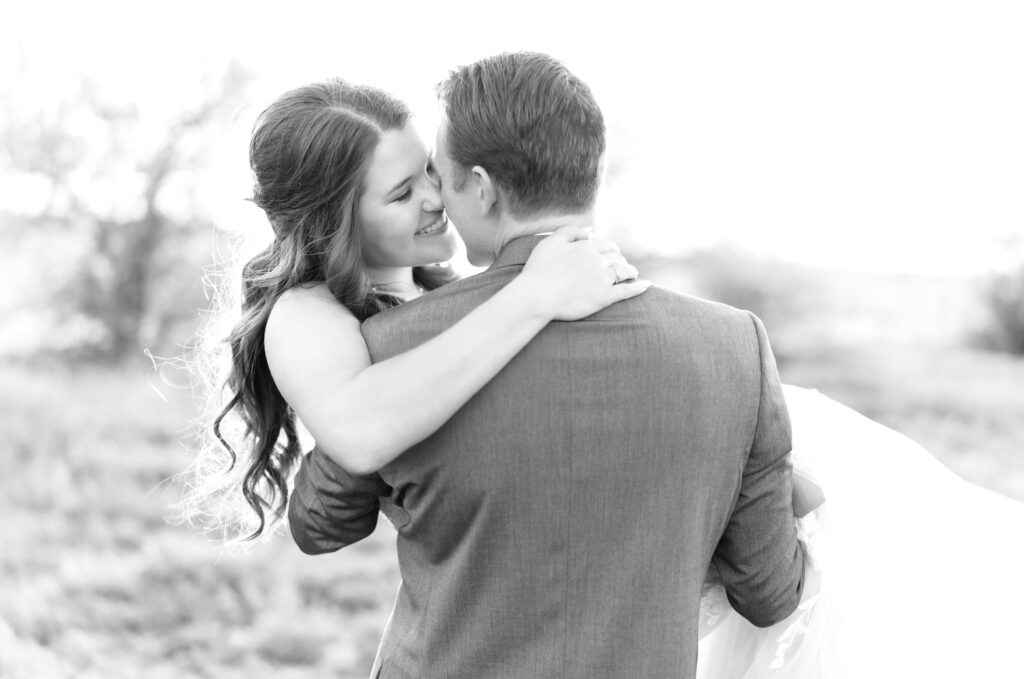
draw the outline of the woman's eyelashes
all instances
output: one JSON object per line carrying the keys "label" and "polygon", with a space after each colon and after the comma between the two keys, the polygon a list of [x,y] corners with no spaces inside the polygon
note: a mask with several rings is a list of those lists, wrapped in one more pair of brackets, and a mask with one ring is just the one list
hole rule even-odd
{"label": "woman's eyelashes", "polygon": [[[405,180],[403,190],[392,198],[389,202],[396,203],[406,202],[413,196],[416,186],[419,182],[415,178],[411,177]],[[431,162],[427,162],[424,173],[427,181],[435,190],[440,190],[441,184],[441,179],[438,172]]]}

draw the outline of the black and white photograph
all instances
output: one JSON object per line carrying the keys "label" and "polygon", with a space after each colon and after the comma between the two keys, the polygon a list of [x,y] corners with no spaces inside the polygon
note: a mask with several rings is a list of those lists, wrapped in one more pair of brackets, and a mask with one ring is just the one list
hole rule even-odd
{"label": "black and white photograph", "polygon": [[0,388],[0,679],[1014,679],[1024,674],[1024,245],[1024,5],[1007,0],[726,3],[439,2],[182,2],[4,3],[0,40]]}

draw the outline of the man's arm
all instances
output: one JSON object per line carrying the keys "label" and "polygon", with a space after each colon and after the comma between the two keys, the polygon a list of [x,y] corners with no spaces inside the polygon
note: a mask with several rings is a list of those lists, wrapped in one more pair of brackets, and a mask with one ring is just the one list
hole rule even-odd
{"label": "man's arm", "polygon": [[373,532],[377,523],[381,497],[390,494],[390,488],[376,473],[366,477],[351,475],[321,451],[315,449],[306,455],[295,478],[294,488],[288,503],[288,520],[293,539],[302,551],[308,554],[320,554],[334,551],[363,539]]}
{"label": "man's arm", "polygon": [[802,546],[798,543],[794,516],[792,471],[789,456],[791,448],[791,428],[776,365],[762,323],[751,313],[760,348],[761,384],[758,416],[749,456],[743,474],[741,489],[732,516],[716,550],[714,561],[722,577],[730,602],[737,611],[756,626],[766,627],[787,617],[798,605],[802,592],[805,558]]}

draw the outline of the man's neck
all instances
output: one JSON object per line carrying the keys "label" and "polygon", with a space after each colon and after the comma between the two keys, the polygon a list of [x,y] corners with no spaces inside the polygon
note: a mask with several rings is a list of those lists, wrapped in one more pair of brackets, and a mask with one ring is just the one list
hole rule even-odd
{"label": "man's neck", "polygon": [[518,238],[534,235],[546,235],[564,226],[574,226],[586,229],[594,230],[596,226],[595,216],[593,210],[583,213],[571,214],[543,215],[533,218],[517,219],[510,216],[504,217],[499,225],[498,236],[495,253],[499,252],[509,242]]}

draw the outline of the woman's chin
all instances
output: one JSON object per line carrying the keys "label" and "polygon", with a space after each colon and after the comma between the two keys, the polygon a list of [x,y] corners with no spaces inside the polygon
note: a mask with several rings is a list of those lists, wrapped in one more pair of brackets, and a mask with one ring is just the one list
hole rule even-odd
{"label": "woman's chin", "polygon": [[417,236],[420,241],[421,251],[429,254],[431,264],[432,263],[446,262],[454,257],[457,248],[453,230],[449,228],[443,233],[427,236]]}

